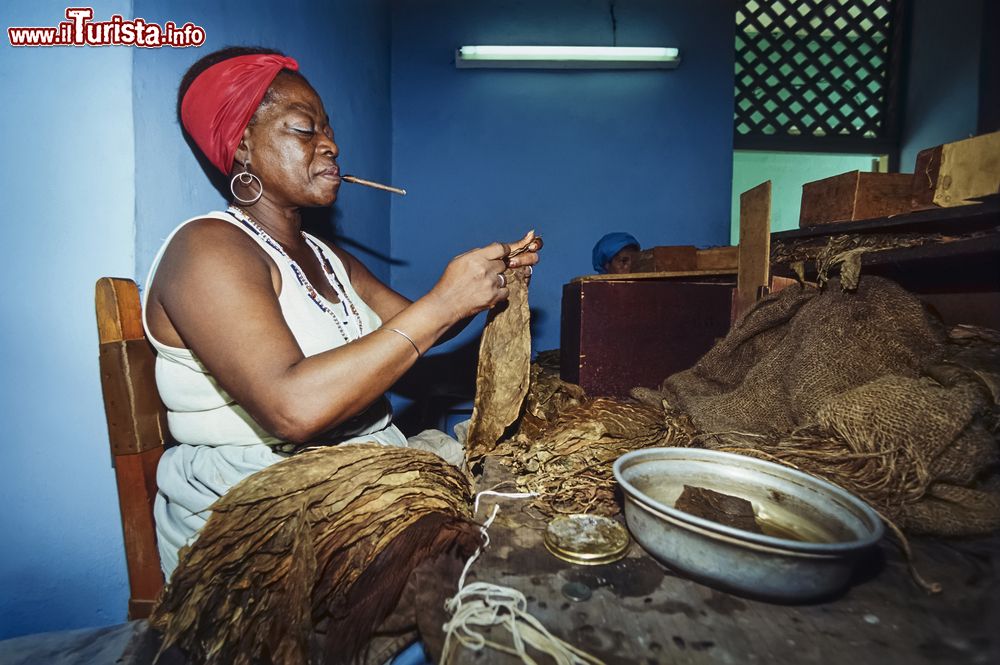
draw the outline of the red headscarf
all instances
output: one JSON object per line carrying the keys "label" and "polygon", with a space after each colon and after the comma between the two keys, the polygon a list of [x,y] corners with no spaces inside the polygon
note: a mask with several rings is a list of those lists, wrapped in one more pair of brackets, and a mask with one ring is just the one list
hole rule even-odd
{"label": "red headscarf", "polygon": [[243,133],[273,80],[282,69],[299,70],[297,61],[288,57],[271,54],[255,54],[234,57],[213,65],[197,76],[185,94],[181,104],[181,117],[184,127],[211,162],[224,174],[229,174],[235,152],[242,138]]}

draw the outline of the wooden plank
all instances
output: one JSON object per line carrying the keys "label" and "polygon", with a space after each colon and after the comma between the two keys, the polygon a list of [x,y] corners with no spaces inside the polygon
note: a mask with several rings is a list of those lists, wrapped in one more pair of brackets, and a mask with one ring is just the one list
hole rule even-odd
{"label": "wooden plank", "polygon": [[113,455],[138,451],[139,445],[132,401],[132,391],[127,379],[127,363],[124,343],[119,341],[102,344],[99,348],[99,363],[103,400],[110,444]]}
{"label": "wooden plank", "polygon": [[937,207],[934,202],[934,198],[937,188],[942,152],[942,145],[920,151],[917,156],[912,183],[911,196],[911,209],[920,210]]}
{"label": "wooden plank", "polygon": [[[680,575],[658,563],[634,543],[625,560],[601,566],[575,566],[556,559],[545,550],[542,540],[546,521],[524,507],[524,501],[483,496],[477,518],[486,519],[496,502],[502,507],[490,531],[490,544],[471,568],[468,580],[510,586],[526,595],[528,609],[550,632],[612,665],[639,664],[704,665],[726,663],[768,663],[775,665],[846,663],[869,665],[1000,662],[1000,643],[993,618],[1000,616],[1000,533],[984,538],[949,542],[927,539],[910,541],[923,576],[943,584],[945,593],[930,597],[913,583],[897,547],[886,541],[862,561],[848,589],[838,597],[806,605],[778,605],[717,590]],[[463,561],[448,559],[417,570],[419,629],[435,663],[442,662],[444,599],[452,595]],[[491,648],[476,652],[458,646],[448,665],[513,665],[521,660]],[[593,593],[589,599],[575,602],[563,595],[562,588],[568,582],[584,583]],[[494,487],[499,477],[489,473],[496,460],[488,460],[480,488]],[[509,633],[499,626],[487,631],[487,638],[510,645]],[[528,653],[542,665],[554,662],[530,648]]]}
{"label": "wooden plank", "polygon": [[741,194],[740,199],[740,224],[739,265],[734,322],[757,301],[759,288],[769,286],[771,190],[771,181],[767,181]]}
{"label": "wooden plank", "polygon": [[704,271],[718,270],[725,271],[732,271],[734,274],[738,269],[738,259],[739,255],[737,246],[724,246],[698,250],[696,256],[696,269]]}
{"label": "wooden plank", "polygon": [[157,492],[156,479],[157,464],[163,452],[161,447],[134,455],[122,455],[116,458],[115,468],[117,483],[131,596],[129,606],[129,619],[146,618],[151,605],[162,589],[164,583],[155,536],[155,524],[153,514],[153,501]]}
{"label": "wooden plank", "polygon": [[905,214],[866,220],[838,222],[810,227],[772,233],[772,240],[786,240],[829,236],[835,234],[860,233],[892,233],[913,232],[932,233],[936,232],[959,233],[992,229],[1000,224],[1000,200],[988,199],[978,205],[949,208],[937,208],[915,211]]}
{"label": "wooden plank", "polygon": [[127,616],[129,621],[133,621],[137,620],[146,619],[151,615],[156,603],[156,599],[149,600],[145,600],[130,598],[128,604],[128,612]]}
{"label": "wooden plank", "polygon": [[856,197],[858,170],[803,184],[800,212],[799,227],[808,227],[823,223],[853,219],[854,201]]}
{"label": "wooden plank", "polygon": [[1000,131],[964,140],[943,145],[937,186],[933,200],[935,204],[945,207],[965,205],[972,199],[1000,193]]}
{"label": "wooden plank", "polygon": [[102,278],[97,281],[95,289],[95,303],[100,344],[99,359],[106,418],[113,455],[132,454],[163,446],[167,431],[165,408],[160,400],[155,383],[155,352],[146,340],[142,326],[141,307],[137,286],[130,280],[118,278]]}
{"label": "wooden plank", "polygon": [[697,248],[693,246],[656,246],[639,252],[632,264],[636,273],[679,271],[688,271],[697,270]]}
{"label": "wooden plank", "polygon": [[99,361],[109,440],[114,462],[130,587],[129,619],[146,618],[163,585],[153,514],[153,502],[157,493],[156,468],[162,453],[167,430],[165,409],[159,397],[155,382],[155,354],[144,335],[138,289],[130,279],[103,278],[97,281],[95,289],[96,317],[100,342]]}
{"label": "wooden plank", "polygon": [[1000,193],[1000,132],[994,132],[955,142],[932,147],[921,151],[917,157],[910,204],[917,210],[935,206],[948,207],[967,205],[978,199]]}
{"label": "wooden plank", "polygon": [[579,363],[581,343],[580,332],[581,328],[582,298],[583,286],[581,282],[576,281],[563,285],[561,307],[560,348],[560,376],[564,381],[579,384],[580,363]]}
{"label": "wooden plank", "polygon": [[856,170],[816,181],[805,183],[803,187],[799,226],[807,227],[841,221],[868,219],[909,212],[911,208],[913,174],[860,172]]}
{"label": "wooden plank", "polygon": [[104,277],[97,281],[95,291],[95,301],[100,343],[144,338],[141,315],[141,308],[137,285],[130,279]]}
{"label": "wooden plank", "polygon": [[913,173],[888,173],[860,172],[858,178],[858,186],[852,220],[869,219],[910,212],[910,200]]}
{"label": "wooden plank", "polygon": [[165,408],[159,398],[155,383],[155,355],[145,339],[133,339],[126,341],[105,343],[99,347],[99,358],[106,419],[113,455],[132,454],[163,446],[167,431]]}
{"label": "wooden plank", "polygon": [[737,272],[736,268],[722,268],[715,269],[680,271],[655,272],[617,274],[599,274],[574,277],[569,283],[583,283],[601,281],[628,281],[710,277],[723,277],[735,275]]}

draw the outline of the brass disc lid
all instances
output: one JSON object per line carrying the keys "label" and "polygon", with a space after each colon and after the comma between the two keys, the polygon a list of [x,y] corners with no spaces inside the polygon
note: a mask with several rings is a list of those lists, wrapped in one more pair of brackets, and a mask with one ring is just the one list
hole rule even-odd
{"label": "brass disc lid", "polygon": [[574,564],[595,565],[610,563],[625,557],[631,540],[628,533],[620,523],[610,518],[591,514],[572,514],[555,518],[548,524],[544,537],[545,547],[557,558]]}

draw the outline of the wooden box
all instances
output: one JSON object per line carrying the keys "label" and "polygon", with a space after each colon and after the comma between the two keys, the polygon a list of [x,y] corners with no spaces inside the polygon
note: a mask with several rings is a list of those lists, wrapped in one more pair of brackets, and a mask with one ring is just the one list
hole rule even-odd
{"label": "wooden box", "polygon": [[909,211],[911,206],[912,188],[912,174],[851,172],[804,184],[802,198],[799,224],[800,228],[841,221],[850,221],[884,217]]}
{"label": "wooden box", "polygon": [[633,265],[633,273],[656,272],[679,272],[702,271],[729,272],[736,273],[738,266],[738,247],[734,246],[715,247],[704,249],[698,249],[694,246],[658,246],[640,251]]}
{"label": "wooden box", "polygon": [[697,260],[697,250],[695,246],[657,246],[652,248],[640,251],[633,263],[632,272],[638,273],[645,272],[675,272],[696,270]]}
{"label": "wooden box", "polygon": [[561,330],[561,375],[564,380],[579,384],[592,396],[627,397],[631,388],[639,386],[657,388],[667,376],[690,367],[722,337],[729,331],[733,282],[696,282],[666,279],[628,280],[607,281],[583,279],[563,286]]}
{"label": "wooden box", "polygon": [[722,246],[698,250],[696,257],[696,269],[706,271],[714,270],[722,272],[730,271],[734,273],[738,270],[739,246]]}
{"label": "wooden box", "polygon": [[960,141],[937,146],[921,151],[917,157],[911,192],[913,209],[966,205],[976,199],[1000,193],[1000,131]]}

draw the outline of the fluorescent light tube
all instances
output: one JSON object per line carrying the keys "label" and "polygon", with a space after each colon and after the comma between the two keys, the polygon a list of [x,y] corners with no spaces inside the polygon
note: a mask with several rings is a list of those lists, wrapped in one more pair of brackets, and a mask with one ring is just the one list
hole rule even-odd
{"label": "fluorescent light tube", "polygon": [[463,46],[456,50],[455,64],[459,68],[541,68],[620,69],[676,68],[680,61],[679,49],[664,47],[555,46],[518,46],[476,45]]}

